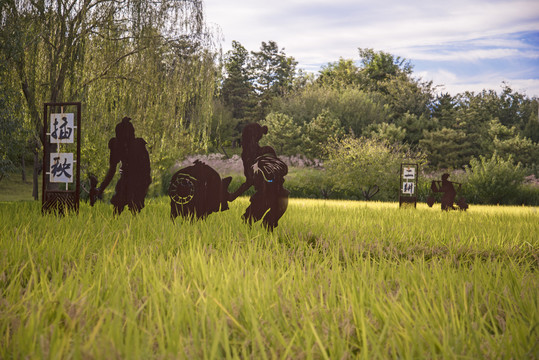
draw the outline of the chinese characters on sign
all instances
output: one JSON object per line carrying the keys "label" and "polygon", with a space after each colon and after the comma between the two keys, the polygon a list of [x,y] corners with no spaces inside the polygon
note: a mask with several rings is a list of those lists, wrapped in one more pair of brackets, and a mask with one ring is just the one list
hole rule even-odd
{"label": "chinese characters on sign", "polygon": [[62,114],[55,114],[51,114],[50,129],[50,143],[74,143],[74,113]]}
{"label": "chinese characters on sign", "polygon": [[414,204],[415,208],[417,201],[417,197],[416,193],[418,172],[418,164],[401,164],[401,170],[399,202],[399,207],[401,207],[403,203],[408,204]]}
{"label": "chinese characters on sign", "polygon": [[73,153],[50,153],[50,182],[57,183],[73,183]]}
{"label": "chinese characters on sign", "polygon": [[[74,143],[74,113],[52,113],[50,117],[50,131],[49,135],[51,144],[70,144]],[[49,174],[51,183],[67,183],[73,183],[73,153],[50,153],[50,167]]]}
{"label": "chinese characters on sign", "polygon": [[415,167],[404,167],[403,172],[403,178],[407,180],[414,180],[415,178]]}
{"label": "chinese characters on sign", "polygon": [[402,191],[403,194],[413,195],[414,193],[415,187],[413,182],[403,182],[403,186]]}

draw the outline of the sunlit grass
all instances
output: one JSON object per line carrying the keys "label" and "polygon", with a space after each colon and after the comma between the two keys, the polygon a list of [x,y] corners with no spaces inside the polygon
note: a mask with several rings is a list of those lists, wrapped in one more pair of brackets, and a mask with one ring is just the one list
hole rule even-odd
{"label": "sunlit grass", "polygon": [[82,203],[79,216],[41,216],[38,202],[0,203],[0,358],[268,358],[534,358],[539,352],[536,341],[539,336],[539,215],[536,208],[472,206],[467,212],[446,212],[420,204],[417,209],[399,209],[395,203],[306,200],[293,200],[274,233],[266,233],[258,223],[250,229],[240,219],[249,200],[240,197],[227,212],[210,215],[204,222],[170,221],[168,200],[151,198],[143,212],[134,218],[128,211],[115,220],[110,205],[101,202],[92,208]]}

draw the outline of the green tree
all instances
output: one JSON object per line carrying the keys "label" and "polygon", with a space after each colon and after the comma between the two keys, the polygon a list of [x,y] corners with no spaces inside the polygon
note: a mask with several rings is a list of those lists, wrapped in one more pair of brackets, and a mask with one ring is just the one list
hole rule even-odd
{"label": "green tree", "polygon": [[213,145],[220,151],[223,146],[230,146],[234,143],[237,143],[240,139],[241,132],[239,131],[240,125],[240,120],[234,118],[231,110],[224,104],[222,102],[220,98],[215,98],[213,107],[212,136]]}
{"label": "green tree", "polygon": [[[174,127],[179,122],[190,129],[195,139],[208,142],[211,122],[211,99],[214,86],[214,58],[200,49],[212,47],[202,20],[202,2],[185,0],[149,2],[141,0],[122,2],[111,0],[36,0],[5,0],[0,5],[0,36],[9,66],[17,75],[25,100],[26,111],[32,123],[35,139],[40,139],[42,132],[40,110],[43,102],[83,100],[84,115],[101,123],[88,122],[96,127],[97,134],[110,129],[120,118],[119,111],[143,122],[137,135],[147,135],[165,128],[156,122],[166,118],[161,113],[156,117],[156,106],[146,106],[158,102],[179,115],[170,121],[170,112],[166,120]],[[176,88],[158,89],[158,80],[164,77],[183,87],[190,81],[193,88],[170,95]],[[37,197],[37,176],[41,144],[39,140],[34,143],[34,197]],[[159,159],[167,152],[163,149],[157,149],[159,142],[156,138],[149,148],[155,149],[153,157]],[[180,132],[164,131],[160,141],[165,143]],[[107,151],[102,142],[93,145],[101,151]],[[93,158],[94,152],[85,152],[86,159]],[[86,105],[90,104],[104,107],[97,110]],[[194,75],[197,81],[184,80]],[[211,62],[211,72],[207,67]]]}
{"label": "green tree", "polygon": [[22,121],[22,115],[19,107],[13,100],[13,95],[6,89],[2,87],[0,82],[0,181],[16,170],[19,166],[21,157],[24,156],[24,148],[26,143],[26,139],[24,135],[24,130],[21,125]]}
{"label": "green tree", "polygon": [[322,86],[331,87],[339,89],[351,86],[360,86],[362,78],[360,70],[353,60],[340,58],[338,62],[329,63],[325,66],[322,67],[316,80],[316,83]]}
{"label": "green tree", "polygon": [[452,169],[461,168],[469,162],[473,155],[468,136],[462,131],[444,127],[439,130],[429,131],[425,131],[424,136],[419,142],[420,147],[428,155],[429,165],[435,168]]}
{"label": "green tree", "polygon": [[383,102],[390,106],[394,118],[398,119],[407,113],[409,113],[417,116],[430,115],[430,108],[433,98],[432,82],[425,82],[417,80],[405,75],[398,75],[385,80],[379,83],[384,90]]}
{"label": "green tree", "polygon": [[519,187],[524,179],[525,173],[520,164],[515,165],[512,159],[504,159],[494,153],[490,159],[480,155],[479,159],[474,158],[470,161],[470,165],[466,167],[467,179],[467,192],[472,195],[470,202],[490,204],[510,204],[516,196]]}
{"label": "green tree", "polygon": [[424,157],[420,154],[415,154],[398,144],[391,145],[386,142],[365,138],[355,138],[348,136],[339,141],[331,142],[328,146],[328,159],[325,163],[326,170],[334,186],[334,190],[341,191],[359,197],[363,196],[368,199],[368,195],[376,185],[380,190],[380,198],[395,200],[398,194],[400,163],[410,161],[424,164]]}
{"label": "green tree", "polygon": [[370,138],[375,139],[381,141],[385,141],[391,144],[395,144],[403,142],[406,136],[406,129],[403,128],[394,124],[389,124],[384,122],[384,123],[374,125],[371,128]]}
{"label": "green tree", "polygon": [[262,123],[260,124],[268,127],[268,134],[263,137],[262,142],[274,148],[279,155],[294,155],[298,153],[301,139],[301,128],[294,123],[293,119],[285,114],[277,113],[270,113]]}
{"label": "green tree", "polygon": [[407,113],[418,116],[430,114],[430,106],[434,97],[432,83],[428,81],[423,81],[412,77],[413,66],[409,60],[381,51],[376,52],[372,49],[364,49],[360,48],[359,51],[361,60],[360,75],[361,87],[365,90],[371,91],[377,93],[380,97],[378,101],[390,107],[393,119],[397,120]]}
{"label": "green tree", "polygon": [[259,119],[263,119],[269,111],[269,107],[274,97],[283,96],[293,89],[297,62],[293,57],[286,56],[284,49],[280,49],[275,41],[269,41],[268,43],[262,42],[259,52],[252,52],[252,69],[255,89],[258,95],[258,105],[256,115]]}
{"label": "green tree", "polygon": [[457,106],[457,100],[452,96],[448,93],[444,93],[436,96],[436,97],[432,104],[432,118],[436,119],[440,127],[444,127],[451,128],[454,124],[456,116]]}
{"label": "green tree", "polygon": [[0,181],[19,168],[21,169],[23,176],[23,181],[25,181],[25,171],[24,167],[25,151],[29,136],[25,126],[23,110],[21,104],[23,100],[15,84],[16,78],[13,73],[8,70],[4,53],[0,52]]}
{"label": "green tree", "polygon": [[[530,139],[535,143],[539,143],[539,116],[537,112],[537,111],[531,113],[522,133],[523,135],[524,136]],[[534,104],[539,107],[539,101],[535,100],[538,101]]]}
{"label": "green tree", "polygon": [[405,130],[405,135],[404,140],[406,143],[414,146],[419,144],[419,142],[423,137],[424,131],[433,131],[439,129],[438,121],[437,118],[431,118],[425,115],[418,116],[414,114],[404,113],[395,123],[396,126]]}
{"label": "green tree", "polygon": [[506,159],[512,158],[515,162],[520,163],[525,167],[530,167],[539,163],[539,145],[526,138],[522,138],[519,134],[506,140],[502,140],[495,138],[493,142],[493,148],[495,153],[499,154],[500,157]]}
{"label": "green tree", "polygon": [[224,103],[231,109],[232,115],[235,119],[251,119],[250,114],[256,102],[254,88],[252,81],[249,52],[237,41],[232,41],[232,50],[226,53],[224,65],[226,73],[222,86],[221,93]]}
{"label": "green tree", "polygon": [[339,90],[332,87],[316,85],[317,84],[306,87],[300,91],[283,98],[276,99],[272,107],[274,112],[280,112],[292,117],[298,126],[302,126],[307,123],[316,118],[325,111],[329,111],[333,117],[339,120],[342,126],[347,132],[351,132],[357,135],[361,135],[366,128],[370,125],[389,121],[389,109],[381,104],[377,103],[369,93],[357,88],[351,87]]}
{"label": "green tree", "polygon": [[382,51],[377,52],[370,48],[359,48],[359,52],[361,65],[361,73],[366,86],[376,91],[386,92],[388,90],[386,85],[382,83],[387,80],[403,75],[407,77],[411,76],[413,69],[410,61],[404,58]]}
{"label": "green tree", "polygon": [[302,131],[302,153],[312,158],[319,158],[317,159],[325,158],[328,141],[331,139],[341,139],[345,132],[341,125],[340,121],[331,114],[328,110],[325,110],[310,122],[304,125]]}

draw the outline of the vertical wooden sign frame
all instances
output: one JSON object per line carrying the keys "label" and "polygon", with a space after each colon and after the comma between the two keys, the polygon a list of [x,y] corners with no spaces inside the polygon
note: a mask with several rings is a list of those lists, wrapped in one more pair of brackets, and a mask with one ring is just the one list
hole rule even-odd
{"label": "vertical wooden sign frame", "polygon": [[419,164],[411,164],[401,163],[400,178],[399,203],[399,207],[402,207],[403,203],[406,204],[413,204],[415,208],[417,204],[417,188],[419,172]]}
{"label": "vertical wooden sign frame", "polygon": [[[64,214],[66,210],[78,212],[80,195],[80,157],[81,135],[81,102],[66,102],[64,103],[45,103],[43,119],[43,142],[44,146],[43,153],[42,182],[42,213],[55,212],[59,214]],[[72,153],[61,153],[61,148],[74,146],[76,142],[75,159]],[[67,112],[65,107],[76,107],[76,117],[71,118],[72,113]],[[59,125],[56,116],[53,124],[53,115],[60,115],[64,123]],[[58,133],[58,125],[64,126]],[[65,127],[68,123],[73,128]],[[61,188],[64,183],[66,188]]]}

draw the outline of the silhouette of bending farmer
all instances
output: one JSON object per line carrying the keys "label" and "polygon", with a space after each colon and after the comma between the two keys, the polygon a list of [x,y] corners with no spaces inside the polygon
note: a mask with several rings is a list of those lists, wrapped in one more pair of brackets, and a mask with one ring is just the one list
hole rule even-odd
{"label": "silhouette of bending farmer", "polygon": [[[141,211],[144,206],[144,200],[149,186],[151,182],[149,154],[146,149],[146,143],[144,139],[135,137],[135,131],[133,126],[129,117],[124,117],[120,123],[116,126],[115,131],[116,137],[109,140],[108,146],[110,150],[109,167],[108,171],[101,185],[96,189],[95,196],[102,198],[102,194],[113,178],[115,174],[118,163],[121,163],[120,170],[120,178],[115,187],[115,193],[110,201],[114,206],[114,214],[117,215],[121,214],[126,205],[131,212],[135,214]],[[91,201],[91,203],[95,202],[95,197]]]}
{"label": "silhouette of bending farmer", "polygon": [[250,205],[246,210],[242,217],[247,222],[251,224],[262,219],[264,226],[270,231],[278,226],[278,222],[287,209],[289,192],[283,187],[284,177],[288,171],[287,165],[278,158],[275,151],[272,147],[268,146],[260,147],[259,142],[264,134],[267,134],[268,128],[255,123],[250,123],[245,126],[242,133],[242,159],[246,181],[233,193],[229,197],[229,201],[232,201],[249,189],[252,185],[256,191],[250,199]]}

